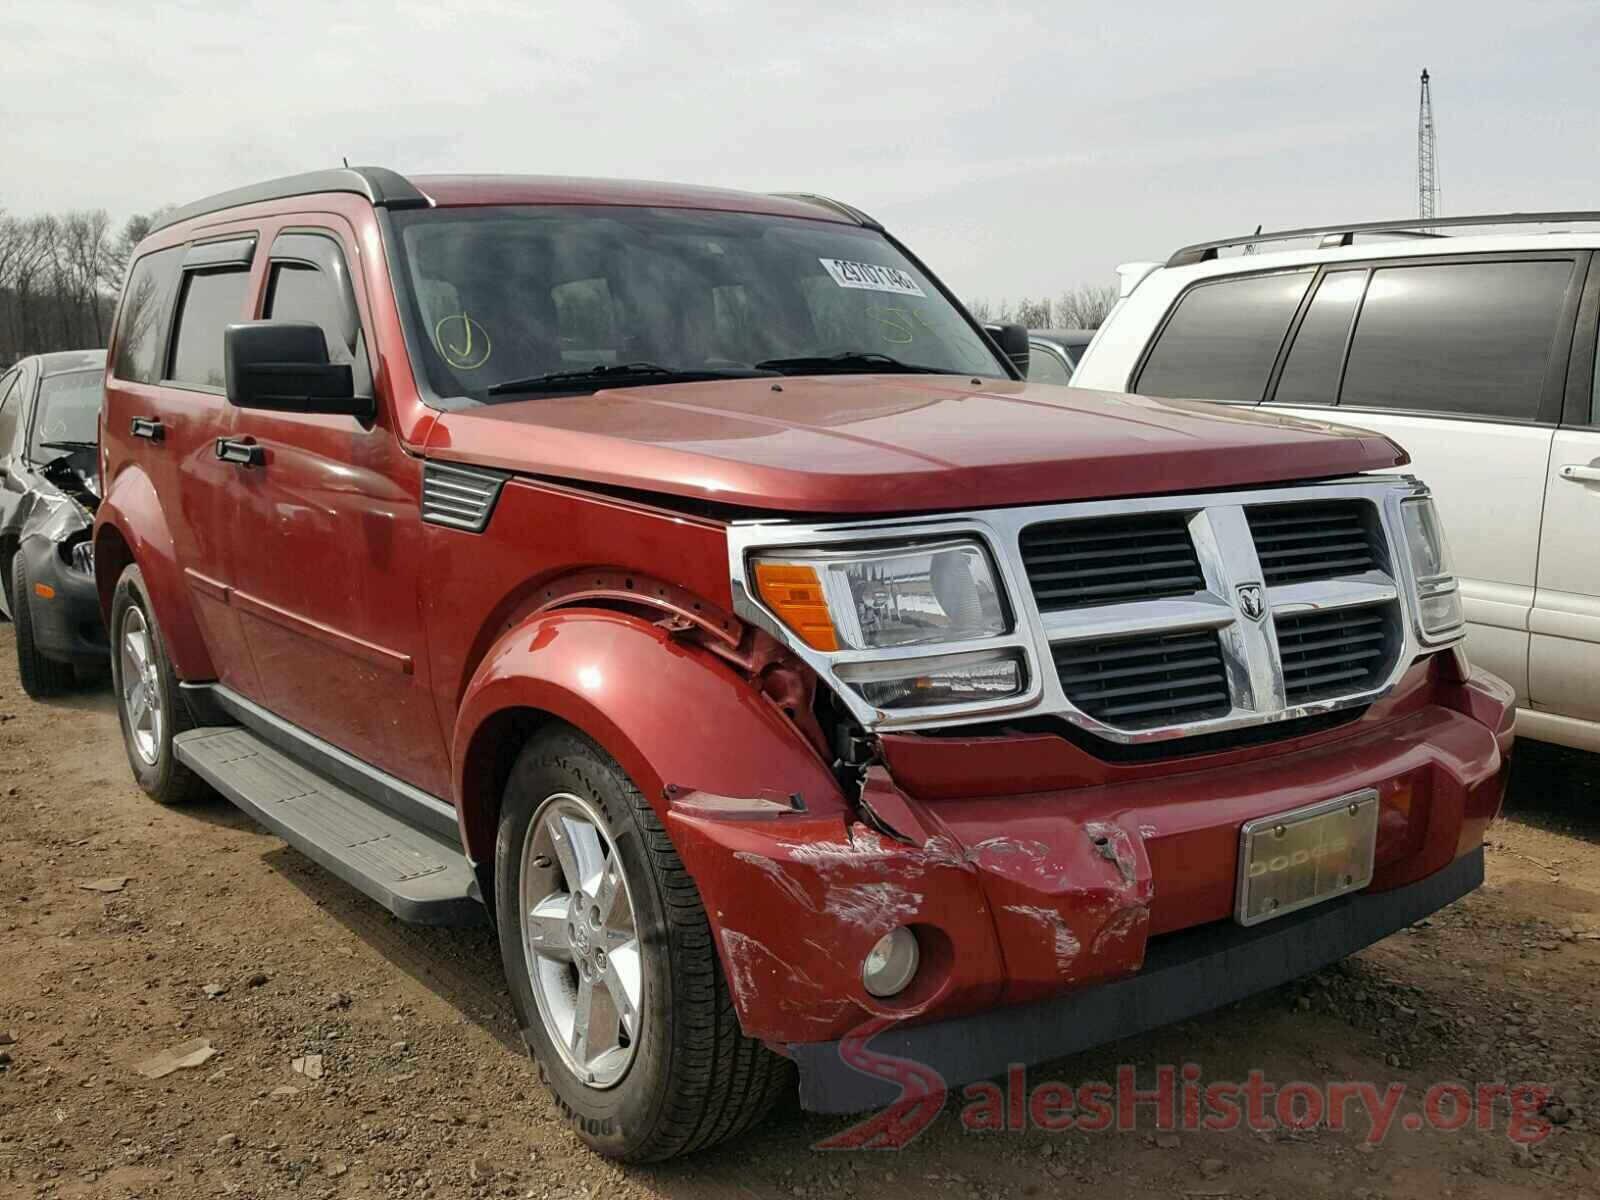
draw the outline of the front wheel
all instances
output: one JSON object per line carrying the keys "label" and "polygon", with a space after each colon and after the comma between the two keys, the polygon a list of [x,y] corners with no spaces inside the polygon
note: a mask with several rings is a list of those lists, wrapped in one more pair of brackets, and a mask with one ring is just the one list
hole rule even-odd
{"label": "front wheel", "polygon": [[742,1035],[698,894],[653,810],[618,765],[585,736],[565,727],[538,736],[524,748],[511,773],[503,801],[496,852],[496,895],[502,956],[519,1018],[543,1079],[581,1140],[604,1154],[629,1161],[657,1161],[701,1149],[738,1134],[764,1116],[792,1078],[789,1062]]}

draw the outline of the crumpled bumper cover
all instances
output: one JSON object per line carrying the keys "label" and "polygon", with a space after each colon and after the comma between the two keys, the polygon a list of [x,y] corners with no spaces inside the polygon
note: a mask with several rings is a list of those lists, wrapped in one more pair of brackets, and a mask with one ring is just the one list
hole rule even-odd
{"label": "crumpled bumper cover", "polygon": [[20,544],[32,585],[42,585],[54,594],[48,599],[36,594],[27,597],[36,647],[46,658],[86,666],[109,665],[109,647],[94,577],[78,571],[62,562],[55,542],[43,536],[28,536]]}
{"label": "crumpled bumper cover", "polygon": [[[1037,1004],[1071,1003],[1145,977],[1157,948],[1215,926],[1200,942],[1231,954],[1223,974],[1253,981],[1240,995],[1321,965],[1319,945],[1286,959],[1275,950],[1290,928],[1309,938],[1328,928],[1327,950],[1336,959],[1423,914],[1401,893],[1448,902],[1462,891],[1409,889],[1474,856],[1501,802],[1514,710],[1510,688],[1482,673],[1438,687],[1392,720],[1315,748],[1260,756],[1214,769],[1150,775],[1124,782],[1012,795],[917,801],[879,767],[869,772],[861,821],[772,807],[757,814],[672,802],[667,813],[668,830],[701,891],[744,1030],[794,1055],[813,1074],[823,1059],[838,1064],[838,1043],[871,1018],[895,1020],[893,1038],[929,1037],[911,1030],[960,1026],[988,1044],[982,1021],[1017,1030],[1015,1013]],[[1362,896],[1245,931],[1231,922],[1240,823],[1370,787],[1380,792],[1376,877]],[[869,996],[861,981],[861,963],[876,940],[899,924],[912,927],[922,948],[922,966],[908,991],[887,1001]],[[1136,1005],[1111,1005],[1096,1029],[1113,1038],[1172,1018],[1140,1015],[1170,1008],[1148,997]],[[1007,1051],[992,1045],[982,1062],[1030,1061],[1074,1048],[1024,1040]],[[1274,954],[1291,968],[1272,977],[1238,963],[1252,953]],[[1347,925],[1318,924],[1346,911],[1367,914]],[[1198,1012],[1235,995],[1218,984],[1215,994]]]}

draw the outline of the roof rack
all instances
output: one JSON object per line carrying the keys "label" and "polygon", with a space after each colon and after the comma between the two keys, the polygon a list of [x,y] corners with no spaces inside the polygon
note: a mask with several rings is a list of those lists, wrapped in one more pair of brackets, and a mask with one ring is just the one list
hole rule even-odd
{"label": "roof rack", "polygon": [[1600,222],[1600,211],[1581,211],[1510,213],[1369,222],[1330,226],[1326,225],[1266,233],[1255,233],[1185,246],[1174,253],[1165,264],[1169,267],[1191,265],[1217,258],[1219,249],[1248,244],[1316,237],[1323,238],[1321,247],[1351,245],[1356,234],[1386,233],[1404,236],[1435,237],[1444,236],[1433,231],[1443,227],[1458,227],[1517,224],[1546,224],[1566,222]]}
{"label": "roof rack", "polygon": [[815,204],[833,211],[865,227],[882,232],[883,225],[859,209],[846,203],[817,194],[797,192],[773,192],[775,197],[800,201]]}
{"label": "roof rack", "polygon": [[397,209],[429,207],[433,202],[403,176],[389,169],[378,167],[344,167],[311,172],[272,180],[216,194],[180,207],[164,215],[149,228],[153,232],[192,218],[253,203],[321,193],[338,192],[362,195],[375,206]]}

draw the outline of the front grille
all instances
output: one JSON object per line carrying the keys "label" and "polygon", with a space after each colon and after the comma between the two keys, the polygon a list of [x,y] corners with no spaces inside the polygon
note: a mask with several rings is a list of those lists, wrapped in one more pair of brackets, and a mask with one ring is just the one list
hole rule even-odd
{"label": "front grille", "polygon": [[1231,703],[1219,639],[1215,631],[1192,632],[1076,641],[1054,645],[1053,657],[1063,691],[1082,712],[1124,729],[1179,724],[1228,715]]}
{"label": "front grille", "polygon": [[1274,618],[1287,702],[1293,704],[1359,692],[1377,686],[1391,668],[1393,632],[1389,606],[1298,613]]}
{"label": "front grille", "polygon": [[1330,579],[1386,569],[1386,559],[1375,507],[1366,501],[1307,502],[1247,508],[1247,517],[1266,584],[1272,586]]}
{"label": "front grille", "polygon": [[1205,586],[1185,515],[1177,512],[1042,524],[1023,529],[1019,540],[1024,566],[1041,612],[1192,594]]}

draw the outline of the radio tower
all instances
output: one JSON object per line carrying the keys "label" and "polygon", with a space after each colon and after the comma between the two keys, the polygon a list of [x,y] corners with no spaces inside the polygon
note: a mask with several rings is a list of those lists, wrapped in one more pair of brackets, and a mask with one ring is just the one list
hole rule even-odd
{"label": "radio tower", "polygon": [[1436,132],[1432,110],[1428,72],[1425,68],[1421,73],[1417,157],[1417,181],[1419,217],[1424,227],[1439,216],[1439,188],[1437,162]]}

